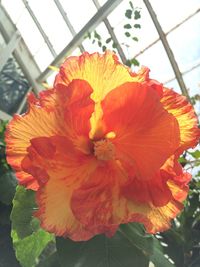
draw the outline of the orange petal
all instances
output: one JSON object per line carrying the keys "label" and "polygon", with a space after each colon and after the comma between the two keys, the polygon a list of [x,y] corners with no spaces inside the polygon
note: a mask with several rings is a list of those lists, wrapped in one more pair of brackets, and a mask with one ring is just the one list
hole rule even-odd
{"label": "orange petal", "polygon": [[102,107],[104,115],[103,118],[107,132],[114,132],[117,136],[111,140],[116,148],[116,157],[121,161],[125,168],[129,169],[129,174],[133,176],[137,176],[138,179],[149,180],[157,172],[164,163],[174,152],[177,148],[180,142],[178,125],[176,119],[163,108],[158,95],[156,91],[149,86],[137,83],[127,83],[110,92],[102,102]]}
{"label": "orange petal", "polygon": [[[40,186],[40,187],[36,195],[36,200],[39,208],[35,215],[41,222],[41,226],[46,230],[60,236],[67,236],[76,241],[82,240],[86,240],[92,237],[93,233],[85,228],[73,215],[70,205],[72,192],[83,183],[87,180],[91,172],[93,172],[96,167],[97,162],[93,157],[84,155],[75,149],[72,145],[70,146],[70,141],[66,137],[58,136],[48,137],[44,142],[44,138],[39,137],[32,140],[32,144],[28,149],[28,154],[22,162],[22,168],[27,172],[33,175],[37,180]],[[53,148],[50,158],[48,152],[48,146]],[[43,140],[43,149],[45,153],[40,149],[40,145]]]}
{"label": "orange petal", "polygon": [[130,81],[134,79],[130,74],[130,70],[119,62],[117,56],[113,53],[107,51],[105,54],[101,55],[99,53],[89,54],[86,52],[78,57],[69,57],[60,68],[60,71],[56,78],[54,86],[57,88],[63,85],[67,85],[74,79],[81,79],[85,80],[90,84],[94,91],[92,95],[92,99],[98,102],[102,100],[108,92],[125,82]]}
{"label": "orange petal", "polygon": [[[113,169],[112,165],[108,164],[100,166],[90,175],[90,179],[85,183],[83,184],[73,192],[71,203],[71,207],[74,215],[85,227],[93,232],[93,235],[104,233],[108,236],[112,236],[116,231],[120,222],[118,218],[115,218],[114,203],[116,200],[118,204],[119,186],[119,182],[122,178],[119,172]],[[120,212],[120,208],[118,205],[118,213]]]}
{"label": "orange petal", "polygon": [[74,138],[74,144],[79,149],[85,150],[87,154],[88,145],[85,139],[88,138],[90,127],[89,119],[94,109],[94,104],[90,97],[92,90],[86,81],[74,81],[63,91],[61,89],[57,91],[53,89],[41,94],[39,99],[37,99],[33,96],[29,97],[29,111],[25,114],[21,116],[15,115],[13,119],[8,126],[6,135],[7,151],[6,150],[8,163],[15,169],[20,183],[36,191],[38,187],[37,181],[31,176],[22,171],[21,166],[22,159],[27,155],[27,149],[30,145],[31,139],[38,137],[48,137],[56,135],[66,135],[73,140]]}
{"label": "orange petal", "polygon": [[196,146],[200,137],[200,131],[198,128],[197,117],[191,104],[187,101],[186,97],[182,96],[171,90],[166,88],[164,88],[164,92],[163,97],[161,101],[165,109],[177,119],[179,125],[180,133],[180,146],[177,152],[180,154],[186,149]]}
{"label": "orange petal", "polygon": [[[71,206],[74,216],[84,225],[86,229],[93,231],[94,235],[102,233],[111,236],[113,235],[120,224],[131,222],[138,222],[143,223],[149,233],[154,233],[168,229],[172,218],[176,217],[183,207],[181,203],[186,198],[184,181],[181,186],[181,179],[169,174],[171,179],[170,181],[163,186],[163,192],[167,195],[165,190],[170,191],[170,197],[165,197],[159,201],[161,195],[158,188],[152,188],[150,192],[151,196],[151,201],[148,199],[138,199],[138,192],[129,190],[130,195],[132,193],[132,197],[128,196],[124,193],[123,185],[126,179],[121,171],[112,165],[108,165],[105,167],[99,166],[90,176],[89,180],[74,191],[72,197]],[[138,181],[137,189],[141,195],[145,194],[144,182],[140,184]],[[151,195],[158,192],[159,192],[159,196]],[[182,172],[182,182],[184,179],[184,175]],[[178,178],[179,183],[175,182]],[[137,197],[137,201],[133,199]],[[148,186],[150,189],[150,184]]]}
{"label": "orange petal", "polygon": [[131,179],[123,186],[122,191],[123,194],[126,198],[139,203],[151,203],[156,207],[161,207],[166,205],[172,199],[172,195],[170,189],[169,189],[167,184],[167,180],[162,177],[162,173],[158,172],[157,174],[153,176],[151,180],[145,181],[141,181],[137,179],[137,177]]}

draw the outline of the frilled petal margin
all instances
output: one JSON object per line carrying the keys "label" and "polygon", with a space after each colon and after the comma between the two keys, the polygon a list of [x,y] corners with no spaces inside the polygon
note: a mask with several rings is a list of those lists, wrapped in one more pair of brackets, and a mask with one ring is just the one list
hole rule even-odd
{"label": "frilled petal margin", "polygon": [[[186,179],[184,179],[185,174],[182,173],[181,178],[174,177],[170,174],[171,179],[164,185],[167,189],[168,195],[167,199],[162,197],[158,189],[161,187],[153,188],[155,181],[152,187],[149,183],[149,193],[154,194],[159,193],[159,196],[151,196],[151,200],[155,201],[155,203],[151,202],[149,198],[143,200],[142,202],[141,199],[136,199],[139,193],[142,194],[146,194],[146,185],[144,188],[143,183],[137,185],[138,192],[135,199],[135,192],[131,192],[130,186],[133,186],[129,184],[130,195],[125,191],[123,186],[124,180],[123,172],[117,167],[109,166],[106,168],[99,167],[91,174],[90,179],[73,192],[71,203],[71,207],[74,215],[85,227],[94,231],[94,234],[98,234],[104,232],[109,236],[113,235],[118,226],[123,223],[134,222],[139,222],[144,224],[149,233],[154,233],[165,230],[169,228],[171,219],[175,217],[180,212],[183,207],[181,203],[186,197],[187,193]],[[102,182],[102,177],[104,178]]]}
{"label": "frilled petal margin", "polygon": [[61,89],[57,90],[52,89],[46,92],[41,93],[37,100],[33,95],[29,95],[29,109],[27,113],[21,116],[15,115],[13,119],[9,124],[7,128],[6,137],[7,149],[6,147],[7,160],[10,165],[16,170],[16,174],[20,184],[24,185],[28,188],[35,190],[38,190],[38,184],[36,179],[32,175],[28,174],[22,170],[21,165],[22,160],[27,154],[27,148],[31,145],[31,140],[37,137],[48,137],[57,135],[59,136],[66,135],[71,139],[72,143],[75,139],[75,143],[74,145],[81,149],[86,153],[88,148],[87,142],[85,141],[90,129],[90,124],[89,119],[94,109],[94,103],[90,96],[92,92],[92,89],[86,81],[78,80],[74,80],[67,86]]}
{"label": "frilled petal margin", "polygon": [[177,151],[179,155],[185,150],[192,147],[196,146],[199,140],[200,136],[200,129],[198,129],[197,116],[195,115],[193,106],[187,101],[186,97],[178,94],[172,90],[165,88],[163,90],[163,97],[161,98],[161,102],[166,110],[176,118],[178,122],[180,131],[180,145]]}
{"label": "frilled petal margin", "polygon": [[54,233],[58,236],[66,235],[72,239],[77,240],[83,240],[91,238],[94,234],[92,230],[85,229],[72,213],[70,204],[73,191],[83,183],[87,182],[89,175],[93,172],[97,165],[96,159],[90,156],[87,156],[75,149],[70,140],[62,136],[55,136],[51,137],[39,138],[32,139],[31,145],[28,149],[28,153],[22,162],[22,169],[34,176],[37,180],[40,187],[36,194],[36,201],[39,208],[35,215],[41,222],[41,226],[48,231]]}
{"label": "frilled petal margin", "polygon": [[116,151],[116,156],[129,170],[129,176],[137,176],[139,180],[149,180],[164,163],[177,149],[180,141],[179,136],[179,128],[176,119],[170,114],[164,110],[157,92],[146,84],[133,83],[126,83],[110,92],[102,102],[103,116],[103,120],[105,124],[106,131],[109,132],[113,131],[116,137],[112,139],[112,143],[115,145]]}

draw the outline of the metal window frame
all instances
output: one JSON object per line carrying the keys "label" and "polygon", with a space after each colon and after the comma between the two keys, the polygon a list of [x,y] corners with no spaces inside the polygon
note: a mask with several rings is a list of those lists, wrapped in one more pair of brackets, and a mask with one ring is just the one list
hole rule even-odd
{"label": "metal window frame", "polygon": [[27,0],[22,0],[22,1],[24,4],[31,17],[38,29],[43,38],[49,49],[54,58],[58,55],[57,54],[55,51],[53,46],[45,32],[42,27],[34,13],[29,4]]}
{"label": "metal window frame", "polygon": [[[63,18],[63,19],[65,22],[67,26],[73,37],[75,37],[76,33],[76,32],[67,15],[67,14],[63,8],[59,0],[54,0],[54,2],[59,11]],[[80,44],[79,47],[80,51],[82,52],[86,51],[85,50],[82,44]]]}
{"label": "metal window frame", "polygon": [[167,54],[168,58],[170,62],[176,78],[181,90],[182,94],[187,97],[187,98],[190,102],[190,97],[186,86],[184,81],[180,70],[178,65],[176,61],[172,50],[167,40],[166,35],[163,30],[157,18],[156,14],[151,5],[149,1],[150,0],[143,0],[144,3],[150,15],[155,27],[157,31],[164,48]]}
{"label": "metal window frame", "polygon": [[[74,51],[82,42],[85,36],[88,32],[92,31],[110,14],[119,3],[120,3],[124,0],[108,0],[97,12],[81,30],[74,37],[69,43],[57,56],[51,63],[50,65],[54,66],[58,66],[63,60],[66,57]],[[44,81],[52,72],[52,70],[48,67],[47,67],[38,78],[37,81],[40,82]]]}

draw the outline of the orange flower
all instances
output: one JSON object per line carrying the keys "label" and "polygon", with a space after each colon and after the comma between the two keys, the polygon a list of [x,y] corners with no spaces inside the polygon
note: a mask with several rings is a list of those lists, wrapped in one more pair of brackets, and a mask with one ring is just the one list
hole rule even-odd
{"label": "orange flower", "polygon": [[85,53],[79,57],[71,57],[67,59],[60,69],[55,81],[54,88],[40,93],[39,98],[29,95],[29,111],[23,116],[15,115],[8,127],[6,139],[7,145],[7,158],[9,163],[15,170],[20,184],[36,191],[36,199],[39,209],[35,215],[40,219],[42,228],[59,236],[67,236],[74,240],[87,240],[97,234],[104,233],[108,236],[112,236],[120,224],[131,222],[142,222],[149,233],[153,233],[164,230],[170,227],[170,220],[176,216],[183,207],[182,202],[187,197],[188,185],[191,175],[183,171],[178,161],[179,156],[184,150],[196,145],[200,135],[197,125],[197,120],[192,107],[184,97],[164,87],[159,83],[149,78],[147,68],[142,68],[138,74],[134,73],[120,63],[115,55],[107,51],[104,55]]}

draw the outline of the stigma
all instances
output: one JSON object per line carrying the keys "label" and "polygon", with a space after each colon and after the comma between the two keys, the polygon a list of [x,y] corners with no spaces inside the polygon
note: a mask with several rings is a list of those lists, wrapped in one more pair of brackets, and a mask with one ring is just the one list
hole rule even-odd
{"label": "stigma", "polygon": [[94,154],[97,158],[98,160],[102,160],[106,161],[109,160],[113,160],[115,157],[115,148],[113,144],[113,143],[106,139],[101,139],[103,140],[95,141],[94,144]]}

